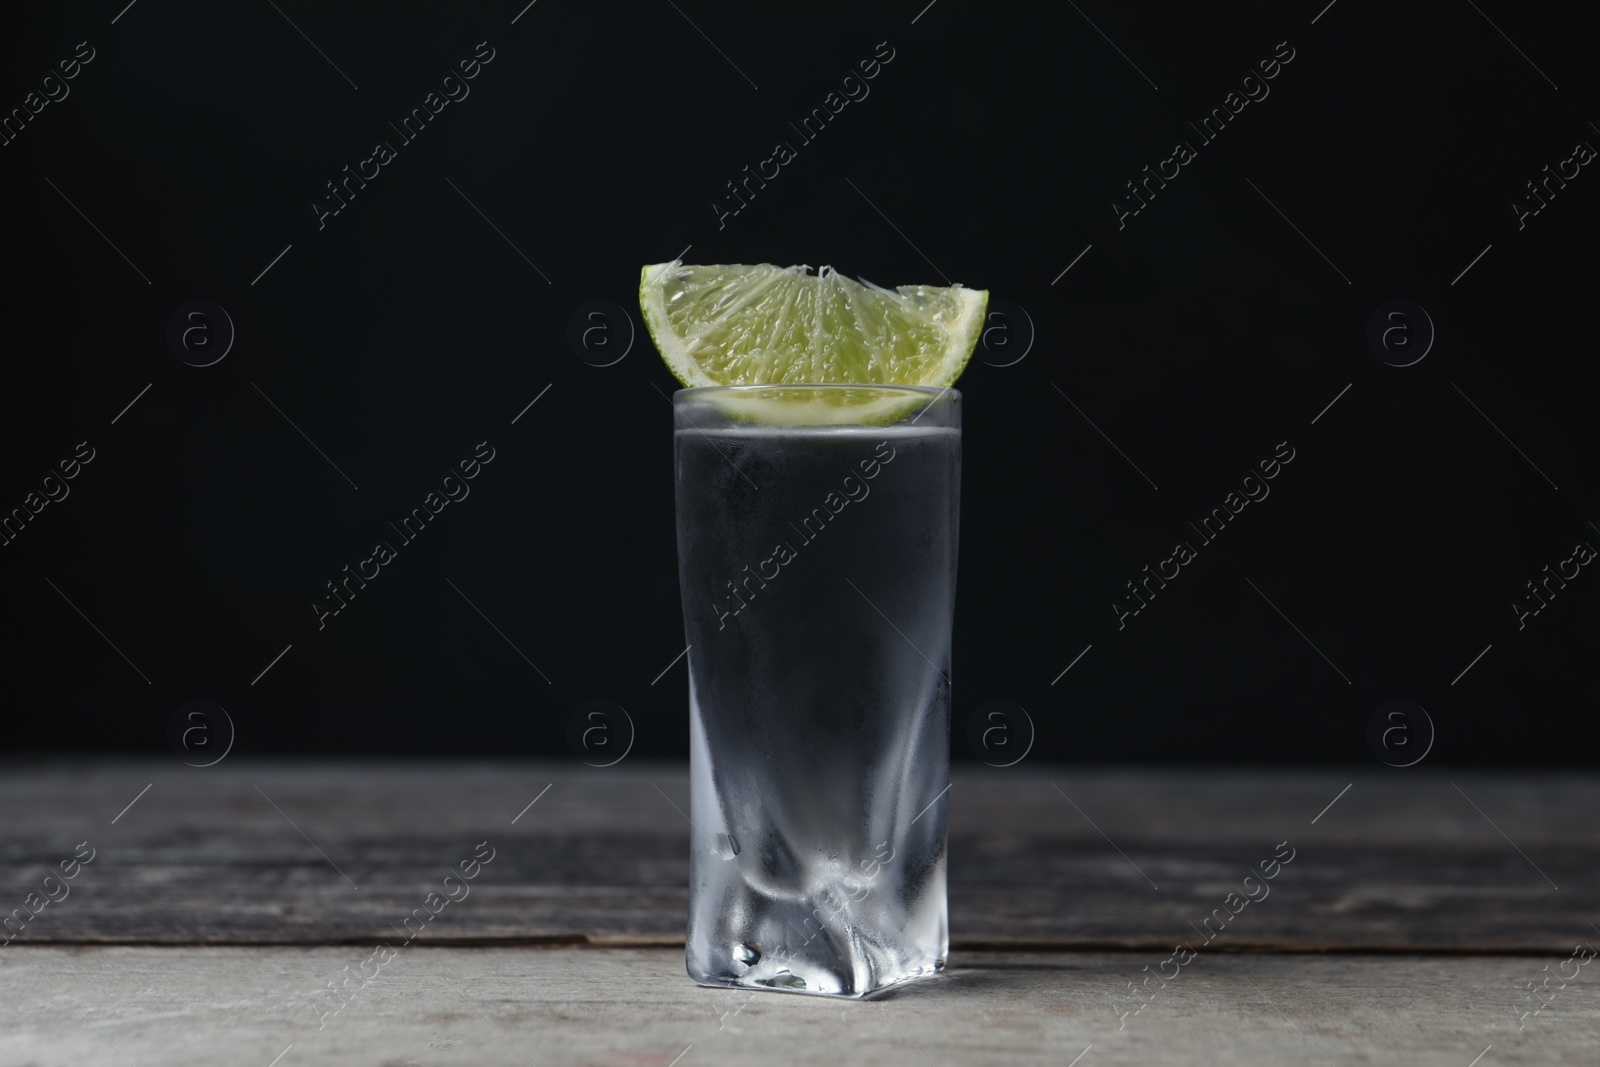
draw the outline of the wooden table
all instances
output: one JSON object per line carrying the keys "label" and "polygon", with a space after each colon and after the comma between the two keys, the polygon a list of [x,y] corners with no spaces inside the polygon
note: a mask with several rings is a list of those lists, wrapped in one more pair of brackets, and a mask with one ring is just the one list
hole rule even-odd
{"label": "wooden table", "polygon": [[[863,1002],[698,988],[681,967],[689,828],[685,768],[639,761],[600,771],[574,764],[231,761],[200,771],[176,763],[76,758],[4,765],[0,778],[0,913],[53,896],[0,953],[0,1065],[603,1064],[817,1063],[954,1064],[1417,1064],[1600,1063],[1600,969],[1586,958],[1600,943],[1600,780],[1591,775],[1424,772],[1121,770],[1031,766],[958,770],[949,795],[952,955],[947,975]],[[404,920],[449,886],[453,897],[426,926]],[[469,884],[444,880],[465,859],[493,854]],[[1292,854],[1270,882],[1243,880],[1263,862]],[[65,860],[74,878],[43,882]]]}

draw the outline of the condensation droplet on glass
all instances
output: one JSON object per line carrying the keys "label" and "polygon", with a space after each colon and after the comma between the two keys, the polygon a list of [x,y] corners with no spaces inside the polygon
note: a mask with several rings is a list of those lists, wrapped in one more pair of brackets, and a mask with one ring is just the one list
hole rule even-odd
{"label": "condensation droplet on glass", "polygon": [[740,852],[740,846],[736,838],[729,834],[719,832],[715,839],[715,851],[723,859],[730,860]]}
{"label": "condensation droplet on glass", "polygon": [[739,963],[748,967],[756,964],[762,958],[759,950],[743,942],[735,944],[733,951],[733,958]]}

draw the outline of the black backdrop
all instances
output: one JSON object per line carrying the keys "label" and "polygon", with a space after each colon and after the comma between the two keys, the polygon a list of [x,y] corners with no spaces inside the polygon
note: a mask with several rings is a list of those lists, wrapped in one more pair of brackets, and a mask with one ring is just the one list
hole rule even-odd
{"label": "black backdrop", "polygon": [[[5,217],[3,509],[39,507],[2,548],[5,749],[161,749],[173,709],[198,698],[228,709],[238,752],[563,754],[572,710],[596,698],[628,709],[641,755],[685,754],[687,694],[671,513],[669,376],[642,335],[618,363],[630,324],[613,316],[588,353],[568,342],[574,313],[599,300],[636,312],[638,267],[688,251],[690,262],[825,262],[883,284],[950,279],[991,290],[1004,314],[965,376],[965,482],[954,674],[957,732],[987,700],[1014,701],[1038,729],[1032,758],[1370,763],[1365,731],[1375,709],[1398,698],[1428,710],[1435,763],[1593,763],[1597,578],[1582,567],[1537,611],[1523,584],[1600,540],[1595,487],[1594,250],[1600,186],[1574,145],[1600,146],[1590,23],[1563,5],[1333,3],[1190,5],[755,5],[690,1],[437,5],[100,0],[11,10],[0,50],[0,107],[21,109],[0,152]],[[439,518],[320,630],[312,602],[484,440],[495,458]],[[1295,456],[1212,544],[1190,530],[1283,441]],[[1112,607],[1183,539],[1198,553],[1136,616]],[[781,141],[795,154],[735,215],[726,184],[762,167]],[[236,336],[216,364],[229,327],[210,310],[187,340],[169,341],[172,316],[197,299],[223,309]],[[455,94],[410,142],[395,127],[432,92]],[[324,218],[343,167],[378,174]],[[829,104],[839,110],[808,144],[795,126]],[[1197,127],[1213,108],[1230,109],[1211,139]],[[1523,185],[1553,171],[1541,209]],[[40,482],[63,459],[75,478]]]}

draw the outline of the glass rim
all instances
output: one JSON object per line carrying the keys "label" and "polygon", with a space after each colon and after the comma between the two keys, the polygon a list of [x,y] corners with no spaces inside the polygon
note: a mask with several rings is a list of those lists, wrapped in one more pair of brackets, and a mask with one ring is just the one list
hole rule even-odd
{"label": "glass rim", "polygon": [[933,386],[872,383],[819,383],[797,382],[758,384],[695,386],[679,388],[673,394],[674,399],[717,394],[748,395],[771,390],[800,390],[822,392],[837,390],[873,390],[895,395],[916,396],[926,396],[935,399],[949,393],[960,399],[960,391],[953,386]]}

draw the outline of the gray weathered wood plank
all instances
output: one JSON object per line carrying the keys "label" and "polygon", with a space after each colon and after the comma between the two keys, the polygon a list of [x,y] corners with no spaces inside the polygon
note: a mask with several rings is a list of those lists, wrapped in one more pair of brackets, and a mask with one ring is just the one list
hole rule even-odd
{"label": "gray weathered wood plank", "polygon": [[[602,771],[573,764],[252,761],[234,759],[204,771],[167,761],[73,759],[0,765],[0,914],[13,909],[80,840],[99,850],[63,900],[33,918],[15,944],[52,942],[271,943],[369,942],[386,937],[480,841],[497,851],[467,899],[446,909],[424,935],[435,944],[550,940],[648,944],[681,941],[686,907],[688,824],[685,768],[632,762]],[[1247,907],[1216,941],[1215,948],[1423,949],[1447,951],[1559,951],[1588,935],[1600,908],[1600,781],[1593,775],[1399,772],[1096,770],[1022,765],[1005,770],[959,769],[949,794],[951,933],[956,946],[1159,947],[1186,936],[1282,841],[1297,850],[1265,901]]]}
{"label": "gray weathered wood plank", "polygon": [[406,949],[333,1014],[316,992],[367,955],[357,948],[156,948],[79,946],[12,949],[0,971],[0,1063],[30,1067],[150,1067],[408,1065],[613,1065],[883,1064],[1082,1067],[1392,1063],[1420,1067],[1502,1067],[1512,1064],[1592,1064],[1600,1061],[1600,972],[1590,963],[1564,989],[1553,983],[1548,1008],[1530,1017],[1524,982],[1540,980],[1557,958],[1199,954],[1135,1016],[1127,983],[1159,968],[1164,953],[956,953],[948,973],[867,1003],[694,987],[683,974],[681,950],[552,948]]}

